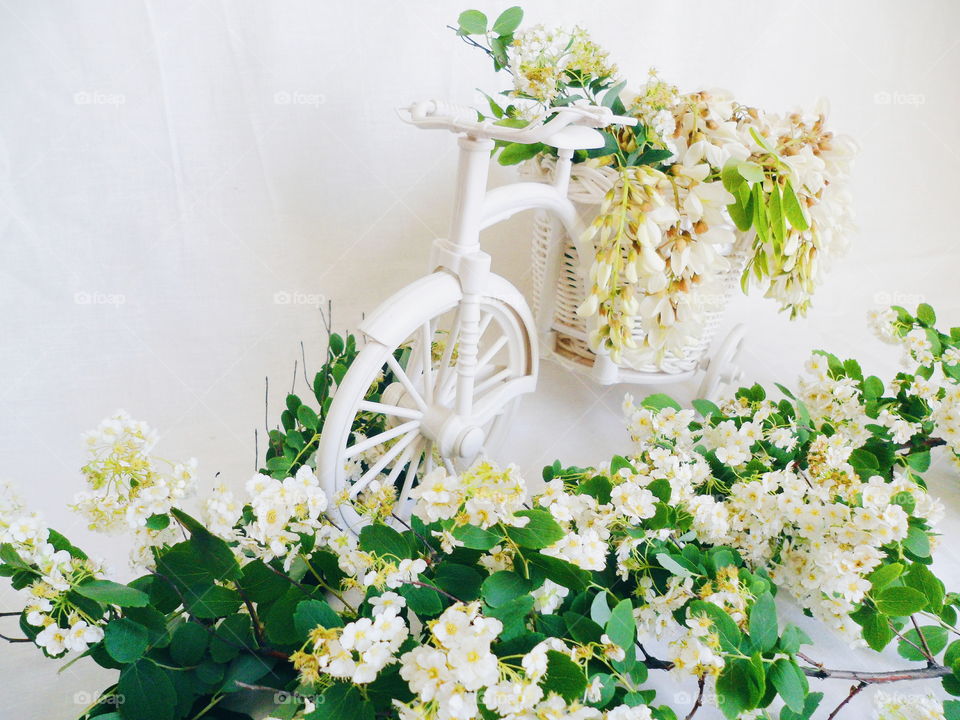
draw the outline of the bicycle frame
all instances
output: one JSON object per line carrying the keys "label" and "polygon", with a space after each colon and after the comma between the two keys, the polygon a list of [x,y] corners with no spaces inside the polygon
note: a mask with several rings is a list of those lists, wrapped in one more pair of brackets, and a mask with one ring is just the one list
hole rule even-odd
{"label": "bicycle frame", "polygon": [[[455,412],[461,417],[471,417],[473,413],[473,393],[477,368],[477,352],[480,333],[480,311],[478,298],[485,288],[490,271],[490,256],[481,249],[479,235],[482,230],[524,210],[541,209],[551,211],[561,222],[572,238],[581,237],[577,213],[567,194],[573,150],[560,149],[553,183],[523,182],[514,183],[487,191],[491,151],[495,145],[491,139],[473,137],[468,134],[457,138],[460,149],[454,211],[448,238],[439,238],[434,241],[431,256],[431,269],[449,271],[459,279],[463,292],[459,310],[461,326],[457,367],[457,387]],[[536,320],[538,333],[547,332],[553,313],[553,294],[541,307]],[[548,261],[548,274],[559,274],[561,259],[560,244],[553,243]]]}

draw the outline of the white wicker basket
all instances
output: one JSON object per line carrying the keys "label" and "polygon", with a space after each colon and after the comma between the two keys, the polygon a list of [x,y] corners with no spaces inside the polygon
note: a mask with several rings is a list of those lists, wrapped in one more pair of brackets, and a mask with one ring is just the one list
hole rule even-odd
{"label": "white wicker basket", "polygon": [[[699,303],[702,308],[700,328],[696,338],[676,353],[671,353],[658,362],[629,363],[625,358],[625,369],[643,373],[676,374],[691,372],[698,368],[709,350],[730,297],[738,285],[745,263],[744,236],[737,232],[738,242],[727,253],[729,268],[697,286]],[[592,258],[581,259],[573,239],[565,233],[558,240],[563,243],[561,268],[555,290],[554,315],[551,326],[555,336],[555,352],[562,357],[588,367],[593,365],[596,357],[587,341],[587,324],[576,312],[587,295],[585,281]],[[596,168],[575,164],[570,175],[569,196],[574,201],[585,227],[593,219],[604,196],[616,181],[617,171],[608,167]],[[532,248],[532,264],[534,308],[538,312],[545,292],[547,258],[554,233],[562,232],[545,212],[535,215]],[[545,157],[526,162],[521,170],[527,179],[549,182],[555,164],[553,158]],[[638,327],[633,334],[640,341],[644,335]]]}

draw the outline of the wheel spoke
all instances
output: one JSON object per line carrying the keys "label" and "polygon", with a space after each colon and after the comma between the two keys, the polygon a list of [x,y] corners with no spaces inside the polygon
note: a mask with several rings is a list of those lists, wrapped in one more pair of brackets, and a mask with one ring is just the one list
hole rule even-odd
{"label": "wheel spoke", "polygon": [[[435,397],[441,402],[446,399],[452,391],[458,375],[455,366],[452,372],[445,375],[438,383],[439,390]],[[493,318],[492,314],[488,313],[482,317],[479,328],[478,338],[482,336],[488,328]],[[505,336],[494,343],[495,347],[494,352],[489,354],[491,358],[507,341]],[[478,368],[480,368],[486,363],[483,361],[478,361]]]}
{"label": "wheel spoke", "polygon": [[364,400],[359,403],[358,409],[362,411],[369,412],[406,419],[420,419],[423,412],[413,409],[371,401]]}
{"label": "wheel spoke", "polygon": [[403,369],[391,353],[387,355],[387,364],[404,387],[413,400],[422,411],[426,411],[427,407],[423,399],[413,385]]}
{"label": "wheel spoke", "polygon": [[397,426],[355,444],[346,448],[344,455],[344,459],[350,459],[363,452],[377,445],[404,434],[416,430],[420,427],[420,423],[417,419]]}
{"label": "wheel spoke", "polygon": [[499,350],[505,346],[508,341],[507,335],[501,335],[498,339],[480,358],[478,361],[478,367],[481,368],[489,363]]}
{"label": "wheel spoke", "polygon": [[407,501],[422,460],[424,453],[420,452],[420,444],[419,442],[413,447],[417,448],[416,457],[410,461],[404,478],[404,482],[398,498],[398,505],[402,511],[403,504]]}
{"label": "wheel spoke", "polygon": [[475,388],[475,399],[481,399],[482,394],[490,388],[509,378],[511,374],[510,368],[503,368],[477,385]]}
{"label": "wheel spoke", "polygon": [[349,497],[354,500],[360,492],[403,450],[419,436],[419,432],[411,432],[400,440],[392,447],[354,483],[350,490]]}
{"label": "wheel spoke", "polygon": [[385,482],[389,485],[393,485],[405,465],[410,462],[414,454],[417,450],[421,442],[419,438],[405,449],[393,466]]}
{"label": "wheel spoke", "polygon": [[[453,350],[459,338],[460,328],[460,313],[459,307],[455,313],[448,335],[445,348],[438,371],[438,375],[436,383],[436,388],[442,388],[449,373],[450,373]],[[438,392],[435,397],[441,396]]]}
{"label": "wheel spoke", "polygon": [[433,387],[432,348],[432,339],[433,335],[429,321],[421,327],[421,357],[423,378],[424,396],[425,400],[428,404],[432,402],[434,389]]}

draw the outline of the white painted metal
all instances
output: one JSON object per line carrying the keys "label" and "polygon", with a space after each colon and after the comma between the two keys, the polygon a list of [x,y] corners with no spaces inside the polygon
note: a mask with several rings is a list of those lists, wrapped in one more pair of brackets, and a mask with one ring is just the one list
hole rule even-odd
{"label": "white painted metal", "polygon": [[[459,134],[460,161],[449,238],[436,238],[431,249],[430,274],[406,286],[379,307],[359,326],[366,342],[334,394],[317,453],[317,472],[331,499],[330,517],[354,531],[364,521],[350,501],[343,502],[344,491],[353,499],[378,478],[398,488],[400,513],[410,513],[409,494],[420,476],[441,465],[452,472],[474,459],[504,433],[520,396],[536,389],[539,338],[549,337],[553,307],[549,292],[542,300],[536,323],[522,293],[506,280],[490,272],[490,257],[480,249],[480,230],[528,209],[552,214],[566,234],[580,244],[583,233],[576,209],[567,196],[573,150],[602,147],[603,137],[596,129],[613,123],[635,125],[636,119],[617,117],[607,108],[579,104],[554,109],[522,128],[511,128],[480,119],[472,109],[428,100],[397,111],[405,121],[421,128],[449,130]],[[559,149],[552,182],[520,182],[487,191],[489,157],[494,139],[525,143],[544,143]],[[575,366],[601,384],[632,381],[647,384],[681,381],[685,375],[630,372],[617,366],[606,355],[598,355],[593,367]],[[725,343],[722,362],[710,366],[703,385],[709,390],[732,377],[732,366],[743,335],[729,347]],[[553,242],[546,257],[548,287],[555,287],[563,259],[561,243]],[[371,438],[351,437],[359,418],[382,418],[381,430]],[[384,392],[379,402],[366,399],[373,386]],[[411,349],[405,368],[397,358],[402,347]],[[380,384],[388,372],[395,380],[384,390]],[[580,257],[590,257],[585,246]],[[438,342],[444,346],[437,359]]]}

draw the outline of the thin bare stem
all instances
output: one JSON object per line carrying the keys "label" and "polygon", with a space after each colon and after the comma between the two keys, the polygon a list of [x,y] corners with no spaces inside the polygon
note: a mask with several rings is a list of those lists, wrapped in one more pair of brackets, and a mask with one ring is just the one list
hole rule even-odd
{"label": "thin bare stem", "polygon": [[705,688],[705,679],[702,675],[698,680],[698,694],[694,704],[684,720],[691,720],[700,708],[702,705]]}
{"label": "thin bare stem", "polygon": [[845,705],[867,686],[867,683],[861,682],[860,683],[851,687],[850,691],[846,697],[830,714],[827,718],[827,720],[833,720]]}

